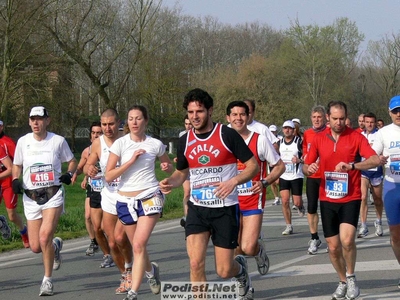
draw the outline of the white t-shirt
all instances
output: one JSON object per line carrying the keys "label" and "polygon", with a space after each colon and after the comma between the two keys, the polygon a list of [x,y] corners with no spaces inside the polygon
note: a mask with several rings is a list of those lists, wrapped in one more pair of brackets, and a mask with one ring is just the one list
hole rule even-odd
{"label": "white t-shirt", "polygon": [[[270,165],[276,165],[280,159],[281,159],[279,155],[276,151],[271,142],[264,136],[260,134],[258,139],[257,142],[257,150],[259,158],[263,161],[267,161]],[[244,142],[248,145],[253,134],[250,134],[248,138]]]}
{"label": "white t-shirt", "polygon": [[119,164],[122,165],[131,159],[134,152],[139,149],[143,149],[147,152],[138,157],[136,161],[132,164],[128,170],[122,174],[118,190],[127,192],[143,190],[158,186],[158,181],[155,175],[155,162],[156,158],[162,156],[165,152],[165,145],[160,140],[147,136],[143,142],[136,142],[132,141],[129,134],[127,134],[114,142],[109,151],[120,157]]}
{"label": "white t-shirt", "polygon": [[385,166],[385,179],[390,182],[400,183],[400,127],[392,123],[378,130],[372,147],[376,152],[379,155],[389,156],[388,160]]}
{"label": "white t-shirt", "polygon": [[17,143],[13,164],[23,166],[23,189],[35,189],[57,185],[61,185],[59,178],[62,174],[61,166],[63,162],[70,162],[74,157],[64,137],[62,137],[51,132],[47,132],[47,136],[44,140],[38,141],[33,137],[33,133],[29,133],[19,139]]}
{"label": "white t-shirt", "polygon": [[279,140],[269,129],[267,126],[257,121],[253,120],[253,122],[252,123],[247,125],[247,126],[250,131],[253,131],[258,133],[266,137],[270,140],[271,144],[277,143]]}

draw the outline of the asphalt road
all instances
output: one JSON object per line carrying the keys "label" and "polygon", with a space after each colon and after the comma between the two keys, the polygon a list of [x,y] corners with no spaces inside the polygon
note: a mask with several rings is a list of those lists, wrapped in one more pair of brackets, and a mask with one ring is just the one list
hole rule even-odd
{"label": "asphalt road", "polygon": [[[330,263],[324,241],[317,255],[307,255],[309,236],[306,217],[299,217],[295,211],[293,215],[294,234],[287,236],[280,235],[285,226],[280,206],[272,206],[269,200],[264,215],[263,231],[271,266],[268,274],[261,276],[257,272],[255,260],[248,257],[248,262],[256,299],[328,299],[336,288],[338,280],[336,273]],[[64,241],[62,267],[53,273],[54,293],[53,298],[61,300],[68,299],[94,299],[98,300],[123,299],[124,295],[114,295],[115,288],[119,285],[119,275],[116,267],[105,269],[99,268],[102,255],[98,253],[91,258],[84,255],[89,242],[87,238]],[[400,290],[396,287],[400,275],[400,267],[395,259],[389,243],[388,229],[384,221],[384,237],[375,237],[374,232],[374,208],[370,206],[368,221],[370,233],[366,238],[357,239],[358,254],[357,258],[356,273],[361,292],[360,299],[400,299]],[[41,256],[24,249],[0,255],[0,299],[38,299],[39,288],[43,275]],[[149,252],[151,260],[159,263],[162,281],[189,281],[188,257],[186,253],[183,229],[179,225],[179,220],[173,220],[158,223],[150,241]],[[207,276],[209,281],[221,281],[214,273],[213,249],[210,245],[207,252]],[[139,299],[160,299],[160,295],[152,295],[144,278],[139,295]]]}

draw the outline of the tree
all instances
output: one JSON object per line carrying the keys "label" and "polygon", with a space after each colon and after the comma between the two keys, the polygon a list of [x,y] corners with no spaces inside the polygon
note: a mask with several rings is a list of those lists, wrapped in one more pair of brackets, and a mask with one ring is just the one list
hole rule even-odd
{"label": "tree", "polygon": [[326,99],[328,83],[332,88],[334,82],[340,82],[349,75],[355,64],[359,45],[364,37],[358,30],[354,22],[350,22],[347,18],[341,18],[336,20],[332,25],[321,27],[314,25],[301,26],[298,20],[292,23],[290,28],[286,33],[289,39],[282,49],[284,50],[284,54],[291,63],[292,67],[297,70],[298,78],[307,90],[313,105],[321,104]]}

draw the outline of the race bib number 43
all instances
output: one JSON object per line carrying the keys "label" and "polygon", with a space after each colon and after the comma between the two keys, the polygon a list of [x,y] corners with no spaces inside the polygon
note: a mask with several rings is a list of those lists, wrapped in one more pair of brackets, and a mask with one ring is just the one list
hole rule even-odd
{"label": "race bib number 43", "polygon": [[325,188],[326,196],[333,199],[339,199],[345,197],[348,193],[348,175],[347,173],[335,172],[325,172]]}

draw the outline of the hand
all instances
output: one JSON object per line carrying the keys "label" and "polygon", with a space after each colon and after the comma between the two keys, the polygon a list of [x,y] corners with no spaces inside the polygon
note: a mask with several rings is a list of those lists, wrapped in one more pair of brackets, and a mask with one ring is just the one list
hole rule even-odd
{"label": "hand", "polygon": [[22,185],[20,181],[18,180],[20,179],[14,179],[12,182],[12,189],[14,194],[22,194]]}
{"label": "hand", "polygon": [[166,178],[164,179],[159,182],[159,186],[162,193],[165,194],[169,194],[171,191],[173,186],[170,184],[168,178]]}
{"label": "hand", "polygon": [[72,180],[72,176],[71,176],[70,172],[68,172],[64,174],[59,177],[59,181],[62,183],[64,183],[68,185],[71,184]]}

